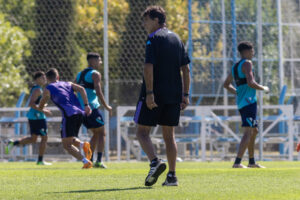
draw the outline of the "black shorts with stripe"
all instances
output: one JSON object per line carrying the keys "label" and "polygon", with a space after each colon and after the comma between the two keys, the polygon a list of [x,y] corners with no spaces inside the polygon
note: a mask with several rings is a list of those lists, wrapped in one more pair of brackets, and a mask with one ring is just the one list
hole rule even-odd
{"label": "black shorts with stripe", "polygon": [[102,116],[99,110],[97,109],[93,109],[91,114],[89,116],[85,116],[83,121],[84,127],[85,125],[87,129],[96,128],[98,128],[104,126],[104,121]]}
{"label": "black shorts with stripe", "polygon": [[146,126],[154,126],[158,125],[167,126],[178,126],[180,115],[180,105],[179,103],[169,104],[158,104],[158,107],[152,109],[152,110],[148,109],[148,108],[144,99],[141,99],[137,104],[136,110],[134,118],[134,121],[138,124]]}
{"label": "black shorts with stripe", "polygon": [[42,136],[46,136],[47,134],[47,123],[45,119],[41,119],[33,120],[29,119],[28,122],[29,120],[30,129],[30,133],[33,134]]}
{"label": "black shorts with stripe", "polygon": [[79,130],[82,124],[83,120],[83,115],[81,114],[77,114],[67,117],[63,117],[61,128],[61,138],[74,137],[78,137]]}
{"label": "black shorts with stripe", "polygon": [[242,120],[242,127],[250,127],[254,128],[258,126],[257,119],[256,121],[257,109],[257,103],[253,103],[253,104],[248,105],[240,109],[239,110]]}

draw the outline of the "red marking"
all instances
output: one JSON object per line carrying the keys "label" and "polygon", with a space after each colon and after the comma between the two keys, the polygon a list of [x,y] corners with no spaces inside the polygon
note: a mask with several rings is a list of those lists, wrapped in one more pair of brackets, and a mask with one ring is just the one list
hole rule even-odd
{"label": "red marking", "polygon": [[300,150],[300,141],[297,145],[296,149],[298,153]]}

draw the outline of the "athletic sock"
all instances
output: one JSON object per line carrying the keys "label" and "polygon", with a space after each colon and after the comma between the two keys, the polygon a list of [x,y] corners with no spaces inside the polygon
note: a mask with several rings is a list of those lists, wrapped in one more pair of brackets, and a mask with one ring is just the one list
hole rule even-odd
{"label": "athletic sock", "polygon": [[98,152],[97,157],[97,162],[101,162],[102,158],[102,152]]}
{"label": "athletic sock", "polygon": [[16,146],[20,144],[20,142],[18,140],[13,142],[13,146]]}
{"label": "athletic sock", "polygon": [[84,143],[85,142],[80,142],[80,149],[79,150],[82,156],[85,157],[85,154],[83,149]]}
{"label": "athletic sock", "polygon": [[237,157],[234,163],[235,164],[240,164],[242,159]]}
{"label": "athletic sock", "polygon": [[167,175],[167,176],[174,177],[175,175],[175,171],[169,171]]}
{"label": "athletic sock", "polygon": [[159,161],[157,157],[153,159],[150,164],[151,167],[156,166],[156,165],[158,162]]}
{"label": "athletic sock", "polygon": [[84,158],[83,157],[82,162],[85,164],[89,162],[89,160],[85,158]]}
{"label": "athletic sock", "polygon": [[93,152],[90,160],[92,163],[93,161],[94,153]]}
{"label": "athletic sock", "polygon": [[251,165],[255,164],[255,159],[253,158],[249,158],[249,164]]}
{"label": "athletic sock", "polygon": [[43,156],[38,156],[38,162],[42,162],[43,160]]}
{"label": "athletic sock", "polygon": [[85,142],[80,142],[80,148],[83,149],[84,143]]}

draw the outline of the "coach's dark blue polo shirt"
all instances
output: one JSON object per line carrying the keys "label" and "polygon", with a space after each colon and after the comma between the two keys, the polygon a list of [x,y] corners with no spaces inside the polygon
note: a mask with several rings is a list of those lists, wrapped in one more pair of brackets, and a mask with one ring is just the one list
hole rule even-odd
{"label": "coach's dark blue polo shirt", "polygon": [[[181,76],[180,67],[189,63],[190,61],[183,44],[178,35],[171,31],[166,28],[161,28],[149,35],[146,44],[145,63],[149,63],[153,64],[153,90],[155,98],[156,103],[161,104],[167,104],[180,103],[182,100],[182,81]],[[141,90],[140,97],[141,98],[146,96],[146,88],[145,81],[143,78],[143,82]]]}

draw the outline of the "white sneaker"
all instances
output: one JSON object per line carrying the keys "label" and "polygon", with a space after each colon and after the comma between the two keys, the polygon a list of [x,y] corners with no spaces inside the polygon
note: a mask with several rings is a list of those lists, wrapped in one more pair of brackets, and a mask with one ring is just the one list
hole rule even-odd
{"label": "white sneaker", "polygon": [[235,164],[231,167],[234,168],[248,168],[248,167],[242,164]]}

